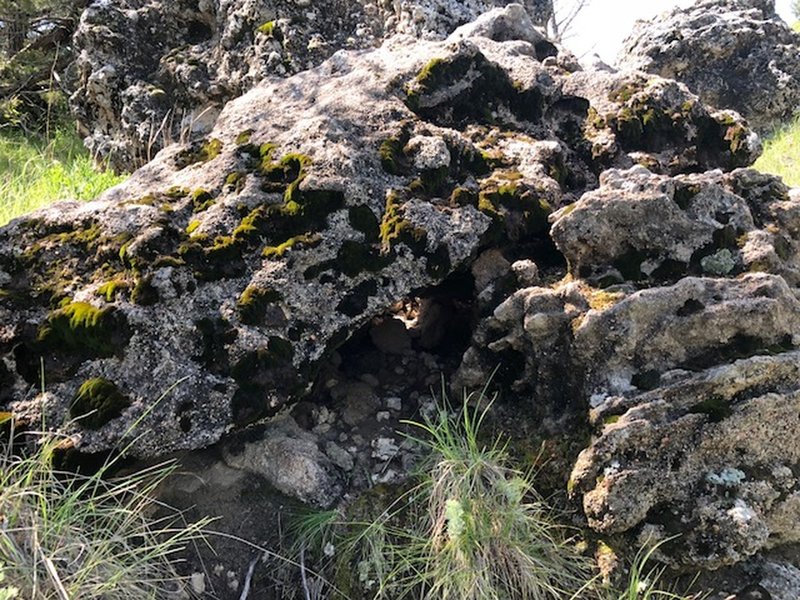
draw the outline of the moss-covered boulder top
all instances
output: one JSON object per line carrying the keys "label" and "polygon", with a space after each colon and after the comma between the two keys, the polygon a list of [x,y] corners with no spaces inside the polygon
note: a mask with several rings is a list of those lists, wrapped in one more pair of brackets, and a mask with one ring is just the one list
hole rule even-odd
{"label": "moss-covered boulder top", "polygon": [[466,270],[482,250],[497,248],[513,259],[558,255],[549,239],[549,216],[597,186],[601,171],[641,164],[664,175],[748,165],[758,154],[758,142],[735,113],[711,112],[680,84],[635,73],[584,73],[568,55],[558,55],[518,18],[513,21],[516,39],[509,39],[507,7],[437,43],[396,38],[373,52],[339,52],[315,69],[263,85],[227,105],[209,136],[188,145],[169,147],[120,186],[90,204],[63,203],[14,222],[0,232],[0,407],[34,423],[44,411],[47,423],[73,434],[80,449],[92,451],[111,448],[136,420],[147,433],[133,450],[142,456],[206,446],[232,428],[273,413],[312,389],[318,364],[360,326],[414,292],[437,285],[457,270]]}
{"label": "moss-covered boulder top", "polygon": [[767,133],[791,120],[800,101],[800,35],[776,13],[775,0],[702,0],[660,15],[648,21],[638,21],[624,43],[619,59],[623,68],[639,69],[681,81],[698,94],[703,101],[718,107],[735,109],[747,118],[752,127],[761,133]]}

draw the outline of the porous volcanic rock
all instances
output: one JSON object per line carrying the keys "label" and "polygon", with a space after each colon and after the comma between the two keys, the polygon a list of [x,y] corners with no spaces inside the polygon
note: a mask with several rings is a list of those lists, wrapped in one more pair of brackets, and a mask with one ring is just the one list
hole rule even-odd
{"label": "porous volcanic rock", "polygon": [[578,459],[569,482],[570,493],[581,500],[590,526],[607,535],[625,534],[634,546],[679,535],[679,540],[660,547],[660,558],[677,567],[715,569],[736,563],[771,547],[796,543],[800,535],[798,436],[800,309],[797,289],[798,229],[794,219],[800,198],[777,178],[750,169],[658,176],[639,165],[625,170],[612,169],[601,174],[599,187],[552,214],[551,238],[568,262],[567,278],[514,291],[479,323],[458,374],[457,385],[479,386],[494,372],[497,385],[560,436],[575,429],[574,415],[587,410],[595,437]]}
{"label": "porous volcanic rock", "polygon": [[800,36],[776,14],[774,0],[703,0],[685,8],[678,8],[647,21],[639,21],[623,44],[619,62],[621,68],[642,70],[683,82],[705,102],[713,106],[738,110],[758,132],[767,132],[787,122],[795,113],[800,102]]}
{"label": "porous volcanic rock", "polygon": [[[426,39],[440,39],[493,6],[509,4],[508,0],[295,0],[201,0],[159,1],[124,0],[112,2],[93,1],[84,12],[73,41],[78,56],[73,73],[75,90],[70,103],[91,153],[119,170],[128,171],[147,162],[163,147],[174,140],[184,141],[209,130],[224,104],[268,78],[290,75],[317,65],[339,50],[378,47],[383,39],[399,33]],[[551,0],[522,0],[530,16],[524,18],[544,26],[552,10]]]}
{"label": "porous volcanic rock", "polygon": [[[124,183],[90,204],[62,203],[13,222],[0,233],[3,403],[34,423],[43,405],[49,424],[91,414],[63,426],[83,452],[113,448],[135,422],[149,433],[130,450],[141,457],[212,444],[231,428],[275,412],[312,388],[318,363],[362,325],[414,291],[434,286],[475,259],[480,248],[522,248],[550,254],[547,215],[594,186],[607,163],[630,165],[644,156],[631,136],[615,141],[614,126],[590,122],[589,99],[563,91],[574,76],[555,61],[544,67],[534,42],[508,39],[506,23],[519,7],[495,8],[496,25],[482,21],[486,37],[465,37],[464,29],[443,42],[395,38],[371,52],[339,52],[317,68],[263,84],[226,106],[207,138],[166,149]],[[659,105],[672,112],[689,102],[693,105],[666,146],[650,161],[677,171],[685,163],[671,158],[693,152],[696,125],[719,122],[679,85]],[[725,140],[727,129],[744,127],[725,118],[716,131],[719,152],[704,155],[703,167],[729,166],[733,154],[754,158],[745,144],[734,152]],[[636,76],[624,84],[641,96],[636,85],[660,91],[661,79]],[[612,140],[599,155],[591,152],[590,136]],[[610,115],[626,108],[606,97],[601,111]],[[572,87],[595,86],[598,81],[587,77]],[[535,42],[538,34],[532,29],[519,35]],[[598,74],[616,84],[622,76]],[[43,370],[46,393],[39,395]]]}
{"label": "porous volcanic rock", "polygon": [[796,440],[800,407],[800,353],[790,352],[773,356],[761,355],[695,373],[675,373],[658,389],[625,398],[609,396],[591,414],[602,434],[578,459],[571,483],[574,491],[582,491],[584,507],[593,528],[606,533],[626,531],[637,525],[640,538],[662,539],[679,533],[681,539],[662,549],[662,557],[679,566],[715,568],[742,560],[763,549],[800,540],[800,492],[797,475],[800,452]]}
{"label": "porous volcanic rock", "polygon": [[[549,429],[578,424],[564,435],[597,434],[574,469],[572,493],[581,497],[591,527],[635,541],[642,533],[686,533],[690,551],[668,559],[683,565],[720,566],[798,536],[793,494],[799,485],[796,450],[770,446],[776,438],[749,413],[778,421],[783,440],[800,433],[791,373],[800,331],[797,278],[798,196],[777,179],[746,168],[759,154],[759,142],[735,112],[710,110],[682,84],[637,72],[584,72],[566,55],[551,56],[536,30],[509,5],[440,41],[395,37],[374,50],[337,52],[318,66],[284,79],[269,79],[227,105],[203,140],[168,147],[127,181],[89,204],[62,203],[14,221],[0,231],[0,406],[23,424],[47,423],[65,433],[82,453],[113,449],[143,430],[127,453],[145,458],[214,444],[228,433],[303,404],[326,384],[356,444],[344,454],[332,446],[330,412],[293,415],[316,431],[314,440],[292,427],[251,441],[227,454],[231,464],[260,473],[289,494],[323,506],[334,502],[345,478],[336,469],[354,469],[369,443],[370,459],[389,465],[399,448],[393,436],[363,437],[357,428],[401,417],[394,407],[415,410],[411,398],[377,395],[367,366],[377,358],[353,351],[360,365],[355,381],[319,380],[338,350],[361,338],[380,350],[380,324],[396,318],[408,335],[395,358],[377,357],[396,377],[410,378],[409,347],[427,349],[476,326],[458,374],[461,384],[481,388],[499,364],[494,384]],[[665,479],[646,496],[622,477],[597,478],[616,462],[643,477]],[[606,408],[643,441],[605,440],[607,423],[586,415]],[[738,496],[703,489],[710,476],[747,483]],[[668,406],[676,396],[674,411],[633,419],[639,407]],[[725,440],[746,439],[752,459],[725,447]],[[269,457],[280,452],[296,460],[284,474]],[[395,478],[394,470],[382,467],[370,475],[370,484]],[[685,520],[655,521],[653,512],[679,511]],[[315,485],[306,489],[296,473],[315,468]],[[664,457],[674,457],[681,481],[671,481]],[[702,390],[714,390],[724,401],[708,401]],[[419,310],[400,313],[420,295]],[[461,308],[446,295],[459,288]],[[720,383],[724,371],[739,384]],[[670,434],[674,418],[686,427]],[[688,404],[696,380],[696,402]]]}

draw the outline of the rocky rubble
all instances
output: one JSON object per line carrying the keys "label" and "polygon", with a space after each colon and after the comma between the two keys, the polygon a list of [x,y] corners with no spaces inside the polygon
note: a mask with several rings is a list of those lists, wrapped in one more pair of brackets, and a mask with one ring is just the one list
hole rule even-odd
{"label": "rocky rubble", "polygon": [[707,107],[682,84],[638,72],[582,71],[569,55],[555,54],[513,4],[456,30],[445,41],[394,38],[373,51],[337,52],[320,65],[287,78],[268,80],[227,105],[204,139],[167,148],[124,183],[89,204],[63,203],[15,221],[0,231],[0,408],[11,410],[22,427],[44,420],[69,436],[79,453],[107,451],[125,442],[132,424],[147,432],[128,451],[142,458],[221,444],[220,477],[242,483],[242,471],[303,502],[329,507],[357,489],[400,480],[415,457],[395,432],[403,419],[417,418],[432,405],[424,389],[457,370],[452,387],[483,387],[489,377],[519,427],[558,448],[583,444],[568,483],[590,526],[620,548],[682,534],[661,548],[662,559],[680,568],[721,568],[799,539],[798,393],[800,197],[777,178],[746,168],[760,153],[759,140],[736,113]]}
{"label": "rocky rubble", "polygon": [[678,8],[649,21],[639,21],[624,43],[618,63],[622,69],[639,69],[683,82],[706,103],[719,108],[729,108],[739,111],[757,131],[764,133],[788,122],[795,113],[800,99],[800,36],[776,14],[774,0],[703,0],[685,8]]}
{"label": "rocky rubble", "polygon": [[[161,148],[175,140],[186,141],[208,131],[225,103],[271,77],[284,77],[318,65],[337,51],[376,47],[386,38],[398,33],[426,39],[440,39],[495,5],[508,5],[508,0],[300,0],[294,3],[283,0],[184,0],[172,2],[125,0],[118,2],[92,2],[82,16],[74,41],[78,58],[73,69],[73,93],[70,103],[91,153],[120,171],[129,171],[149,161]],[[552,10],[551,0],[523,0],[535,24],[544,26]]]}

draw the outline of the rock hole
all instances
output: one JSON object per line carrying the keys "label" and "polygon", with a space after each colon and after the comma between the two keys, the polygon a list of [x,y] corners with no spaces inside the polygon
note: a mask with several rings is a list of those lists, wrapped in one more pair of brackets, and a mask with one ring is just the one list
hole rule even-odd
{"label": "rock hole", "polygon": [[191,44],[197,44],[208,40],[213,37],[213,31],[208,24],[198,20],[191,20],[187,26],[187,30],[186,41]]}
{"label": "rock hole", "polygon": [[705,305],[701,302],[695,299],[689,299],[676,311],[676,315],[680,317],[684,317],[692,315],[697,313],[705,309]]}
{"label": "rock hole", "polygon": [[183,402],[178,408],[176,412],[180,428],[184,433],[188,433],[192,427],[192,421],[190,412],[193,407],[191,402]]}
{"label": "rock hole", "polygon": [[537,60],[541,62],[546,58],[552,56],[557,56],[558,50],[556,46],[552,43],[546,40],[541,40],[534,45]]}
{"label": "rock hole", "polygon": [[660,385],[660,373],[654,370],[647,370],[635,373],[631,379],[631,384],[640,390],[647,391],[655,389]]}

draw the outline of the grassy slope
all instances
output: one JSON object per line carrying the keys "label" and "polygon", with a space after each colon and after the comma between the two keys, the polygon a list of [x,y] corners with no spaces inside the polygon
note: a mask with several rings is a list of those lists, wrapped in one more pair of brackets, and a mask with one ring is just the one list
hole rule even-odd
{"label": "grassy slope", "polygon": [[[764,153],[753,166],[758,170],[780,176],[788,186],[800,186],[800,142],[800,119],[796,119],[793,123],[787,124],[774,135],[764,142]],[[794,30],[800,32],[800,21],[793,24]]]}
{"label": "grassy slope", "polygon": [[800,186],[800,143],[800,118],[780,130],[773,136],[764,142],[764,153],[754,165],[755,168],[761,171],[781,176],[787,185],[794,186]]}
{"label": "grassy slope", "polygon": [[91,158],[76,134],[62,131],[55,134],[48,142],[27,137],[17,133],[0,131],[0,226],[16,217],[61,199],[87,200],[125,179],[108,171],[99,171],[95,169]]}

